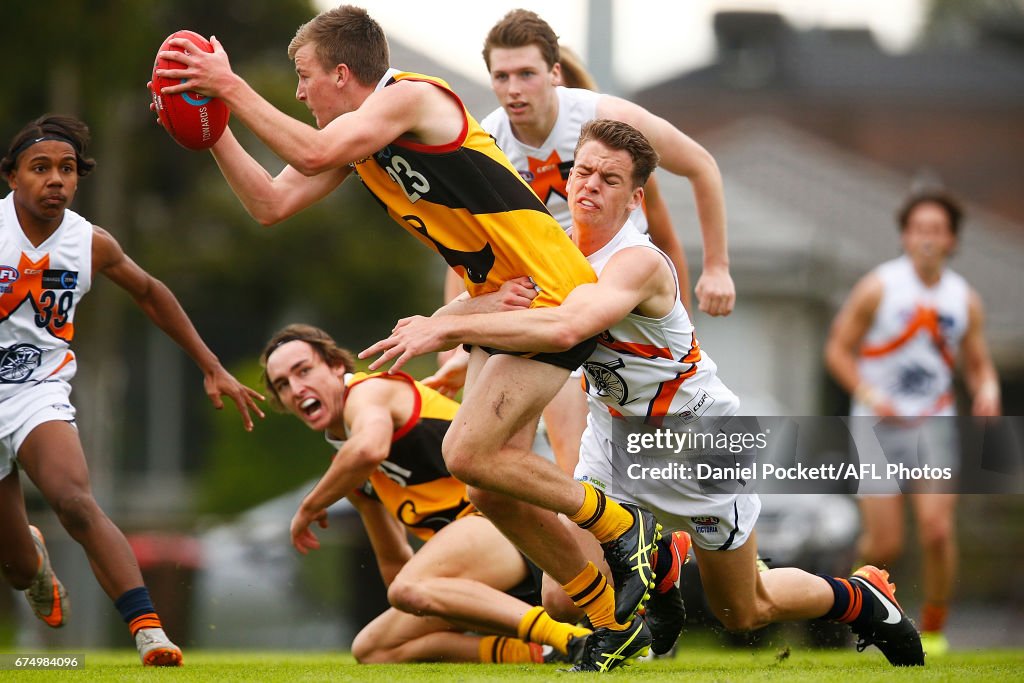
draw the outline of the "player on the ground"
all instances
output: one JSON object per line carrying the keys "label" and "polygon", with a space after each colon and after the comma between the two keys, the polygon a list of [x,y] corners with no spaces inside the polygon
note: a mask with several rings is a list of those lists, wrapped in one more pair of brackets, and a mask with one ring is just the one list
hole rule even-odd
{"label": "player on the ground", "polygon": [[[214,52],[160,52],[184,64],[184,68],[156,71],[159,76],[181,80],[180,85],[162,89],[165,95],[189,90],[222,98],[240,120],[289,165],[273,177],[227,131],[212,149],[221,170],[244,206],[262,223],[275,223],[318,201],[355,171],[365,186],[403,227],[443,256],[464,277],[471,296],[492,292],[512,278],[530,276],[537,290],[534,307],[557,306],[575,286],[595,280],[593,270],[487,134],[467,112],[456,95],[439,79],[389,68],[388,46],[382,30],[362,9],[347,5],[322,13],[300,28],[288,48],[299,78],[296,96],[310,108],[320,128],[313,128],[277,110],[231,70],[223,45],[213,37]],[[539,414],[597,342],[589,338],[574,349],[560,354],[508,354],[482,348],[473,349],[468,371],[469,387],[443,445],[448,471],[469,485],[471,499],[517,547],[574,594],[591,587],[581,599],[593,624],[617,630],[622,641],[640,642],[649,637],[642,621],[632,618],[647,598],[653,578],[649,562],[660,533],[652,514],[607,500],[599,490],[577,481],[530,450]],[[605,545],[615,587],[596,580],[600,572],[586,558],[568,530],[556,521],[561,512],[593,533]],[[172,46],[189,47],[188,41],[171,41]]]}
{"label": "player on the ground", "polygon": [[16,589],[24,590],[34,613],[50,627],[62,627],[69,615],[68,597],[51,566],[41,532],[28,522],[18,473],[23,470],[40,491],[72,538],[82,546],[98,581],[130,628],[144,665],[180,666],[183,654],[165,635],[127,539],[96,504],[90,488],[88,469],[75,424],[75,409],[70,400],[70,383],[78,367],[70,346],[75,330],[75,309],[98,275],[103,275],[127,292],[152,321],[185,350],[203,372],[206,392],[216,407],[222,408],[222,395],[230,397],[239,408],[246,430],[253,428],[249,410],[263,416],[253,398],[263,398],[230,375],[200,337],[171,291],[129,258],[112,235],[69,209],[81,179],[92,171],[96,163],[85,155],[90,136],[87,126],[75,118],[50,115],[33,120],[14,136],[0,163],[0,170],[12,191],[0,202],[0,487],[0,565],[7,581]]}
{"label": "player on the ground", "polygon": [[[401,320],[391,337],[360,355],[383,352],[371,369],[395,357],[394,370],[410,357],[465,343],[488,343],[504,349],[536,348],[552,351],[574,345],[581,336],[599,334],[599,345],[584,365],[591,408],[576,477],[601,484],[610,497],[652,509],[673,528],[683,528],[691,535],[707,599],[715,615],[730,630],[752,630],[777,621],[821,617],[849,623],[861,639],[858,647],[874,643],[894,665],[923,665],[920,637],[897,603],[886,573],[871,566],[860,567],[849,579],[813,575],[792,567],[758,571],[754,524],[761,506],[755,493],[706,493],[700,482],[683,479],[650,481],[650,485],[627,487],[628,439],[639,421],[655,425],[688,411],[705,432],[734,431],[738,399],[717,377],[715,364],[700,347],[678,295],[678,284],[668,258],[630,224],[629,215],[642,199],[644,183],[657,164],[657,153],[638,130],[618,121],[595,120],[583,128],[567,190],[574,221],[573,239],[600,275],[597,283],[577,287],[560,307],[473,315],[441,315]],[[598,628],[590,638],[580,667],[600,669],[610,665],[606,654],[598,648],[606,632]]]}
{"label": "player on the ground", "polygon": [[[466,486],[449,475],[441,455],[441,443],[459,405],[403,374],[355,373],[353,358],[323,330],[294,323],[274,334],[261,354],[265,385],[272,404],[293,414],[311,429],[322,432],[337,452],[323,477],[303,500],[291,523],[292,544],[303,554],[320,546],[310,526],[326,526],[327,507],[346,496],[362,517],[393,606],[364,628],[356,637],[351,648],[358,661],[368,663],[422,661],[542,662],[555,656],[562,662],[579,653],[588,630],[553,621],[540,606],[541,574],[467,499]],[[410,532],[427,543],[414,555],[406,535]],[[541,645],[549,645],[554,651],[545,653]],[[465,630],[496,635],[479,636]]]}
{"label": "player on the ground", "polygon": [[[890,418],[879,424],[863,425],[876,435],[888,461],[904,461],[911,466],[927,465],[957,469],[959,456],[952,416],[956,415],[952,384],[956,358],[962,354],[965,380],[972,397],[972,415],[993,417],[1001,413],[999,380],[984,336],[984,308],[979,295],[947,264],[957,245],[962,209],[946,191],[928,190],[911,195],[897,214],[904,255],[880,265],[858,282],[835,319],[826,348],[827,365],[838,383],[854,397],[850,414],[865,422],[869,417]],[[922,556],[924,603],[921,620],[922,640],[928,654],[941,655],[949,648],[943,632],[956,575],[955,493],[921,482],[907,482],[908,495],[861,493],[862,532],[857,548],[863,560],[883,567],[895,561],[904,549],[904,503],[909,501],[915,515]]]}

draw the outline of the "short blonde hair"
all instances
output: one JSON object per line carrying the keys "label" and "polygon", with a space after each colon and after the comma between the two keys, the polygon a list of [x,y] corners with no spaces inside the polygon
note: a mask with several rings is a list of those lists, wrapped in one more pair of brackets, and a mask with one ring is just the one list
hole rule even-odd
{"label": "short blonde hair", "polygon": [[374,85],[383,77],[390,65],[388,42],[381,27],[364,9],[350,5],[343,5],[335,9],[322,12],[313,19],[299,27],[288,47],[288,57],[293,60],[297,51],[309,43],[314,44],[317,57],[324,69],[330,71],[340,64],[346,64],[358,81],[364,85]]}

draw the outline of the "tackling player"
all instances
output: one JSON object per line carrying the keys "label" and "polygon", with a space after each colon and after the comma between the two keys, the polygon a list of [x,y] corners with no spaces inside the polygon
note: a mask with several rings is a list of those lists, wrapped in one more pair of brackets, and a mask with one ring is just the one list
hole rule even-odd
{"label": "tackling player", "polygon": [[[371,368],[396,358],[392,371],[413,356],[448,348],[457,343],[488,343],[504,349],[536,348],[554,350],[573,345],[580,336],[599,334],[599,346],[584,364],[591,409],[575,476],[601,484],[611,498],[651,508],[673,528],[686,528],[692,539],[707,599],[715,615],[729,630],[746,631],[787,619],[824,618],[849,623],[860,639],[858,649],[874,643],[894,665],[924,665],[919,635],[898,605],[886,572],[865,565],[847,579],[813,575],[792,567],[758,572],[755,523],[761,504],[752,493],[706,493],[697,481],[662,480],[630,490],[621,465],[630,459],[623,436],[638,422],[652,424],[688,409],[714,430],[732,430],[739,399],[718,379],[716,365],[699,345],[679,296],[678,283],[669,259],[632,225],[628,216],[642,200],[644,183],[657,164],[658,154],[639,131],[619,121],[594,120],[583,127],[567,192],[574,222],[573,239],[600,275],[597,283],[577,287],[560,307],[473,315],[440,315],[402,320],[392,335],[360,355],[384,352]],[[617,665],[599,645],[607,633],[599,628],[589,639],[580,668],[604,670]],[[598,550],[584,537],[593,554]]]}

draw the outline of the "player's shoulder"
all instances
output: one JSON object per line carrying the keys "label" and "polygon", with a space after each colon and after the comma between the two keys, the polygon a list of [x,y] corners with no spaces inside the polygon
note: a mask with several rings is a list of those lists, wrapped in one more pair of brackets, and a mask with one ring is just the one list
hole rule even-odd
{"label": "player's shoulder", "polygon": [[481,119],[480,124],[484,130],[493,136],[496,136],[506,130],[509,125],[508,115],[503,108],[499,106]]}

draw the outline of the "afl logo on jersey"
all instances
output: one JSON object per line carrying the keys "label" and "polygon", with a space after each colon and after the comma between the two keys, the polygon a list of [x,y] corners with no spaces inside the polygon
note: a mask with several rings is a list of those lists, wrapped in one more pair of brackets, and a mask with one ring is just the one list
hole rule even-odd
{"label": "afl logo on jersey", "polygon": [[0,267],[0,285],[10,284],[18,280],[20,276],[19,272],[16,268],[2,264]]}
{"label": "afl logo on jersey", "polygon": [[520,175],[524,181],[528,183],[532,183],[535,179],[535,174],[531,171],[520,171]]}
{"label": "afl logo on jersey", "polygon": [[30,344],[20,343],[6,349],[0,349],[0,383],[22,383],[29,379],[34,370],[41,364],[42,350]]}

